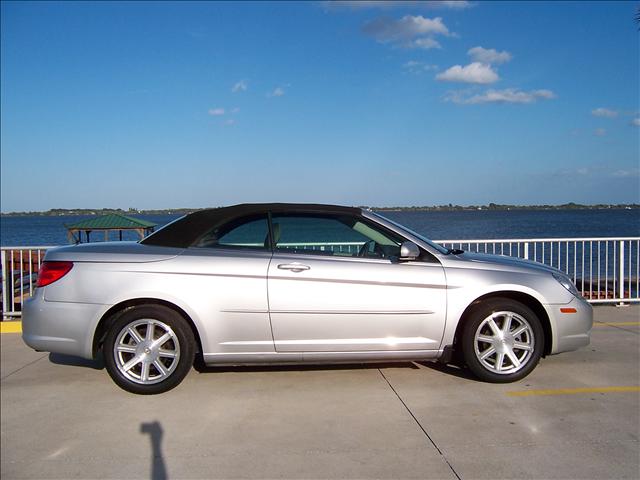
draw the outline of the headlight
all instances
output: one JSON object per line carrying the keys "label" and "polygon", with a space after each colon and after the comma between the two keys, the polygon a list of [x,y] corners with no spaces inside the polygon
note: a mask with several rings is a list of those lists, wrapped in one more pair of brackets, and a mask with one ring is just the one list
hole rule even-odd
{"label": "headlight", "polygon": [[573,282],[567,276],[560,273],[552,273],[553,277],[565,288],[571,293],[575,296],[581,296],[577,289]]}

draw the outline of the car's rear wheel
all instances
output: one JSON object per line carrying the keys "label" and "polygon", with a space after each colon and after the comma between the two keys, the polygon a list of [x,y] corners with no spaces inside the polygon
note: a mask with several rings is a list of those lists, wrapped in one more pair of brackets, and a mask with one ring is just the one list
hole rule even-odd
{"label": "car's rear wheel", "polygon": [[167,307],[156,305],[142,305],[126,310],[116,319],[108,332],[103,346],[106,369],[116,384],[127,391],[138,394],[155,394],[167,391],[178,385],[185,377],[193,364],[195,352],[195,341],[191,329],[181,315]]}
{"label": "car's rear wheel", "polygon": [[462,351],[465,362],[471,371],[481,380],[494,383],[505,383],[517,381],[528,375],[536,366],[542,354],[544,346],[544,335],[540,321],[533,311],[521,303],[508,299],[491,299],[480,304],[473,309],[463,329],[462,338]]}

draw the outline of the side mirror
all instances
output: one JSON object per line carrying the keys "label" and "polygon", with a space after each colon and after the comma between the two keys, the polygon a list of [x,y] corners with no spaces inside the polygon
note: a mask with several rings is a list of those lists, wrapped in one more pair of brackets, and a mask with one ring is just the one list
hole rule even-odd
{"label": "side mirror", "polygon": [[407,261],[414,260],[420,256],[420,250],[418,246],[414,243],[410,241],[406,241],[401,244],[400,249],[400,256],[399,261]]}

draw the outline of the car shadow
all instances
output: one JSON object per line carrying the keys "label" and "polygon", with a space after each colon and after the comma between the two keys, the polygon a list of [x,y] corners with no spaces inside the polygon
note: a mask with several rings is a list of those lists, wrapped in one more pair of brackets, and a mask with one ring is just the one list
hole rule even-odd
{"label": "car shadow", "polygon": [[200,357],[194,363],[194,369],[200,373],[244,372],[256,372],[319,371],[357,370],[362,369],[399,368],[419,369],[420,367],[413,362],[404,361],[400,362],[362,363],[328,364],[319,364],[303,365],[299,364],[283,365],[227,366],[206,366]]}
{"label": "car shadow", "polygon": [[96,359],[92,360],[63,354],[53,353],[49,353],[49,362],[59,365],[83,367],[98,370],[104,369],[104,360],[101,352],[99,352]]}
{"label": "car shadow", "polygon": [[470,372],[468,368],[452,364],[445,364],[437,362],[418,361],[414,362],[424,367],[432,370],[468,380],[478,382],[480,381]]}
{"label": "car shadow", "polygon": [[475,382],[481,382],[466,367],[462,367],[454,364],[445,364],[433,361],[411,361],[360,363],[338,364],[319,364],[307,365],[293,364],[289,365],[241,366],[205,366],[201,358],[197,358],[194,364],[194,369],[200,373],[248,372],[267,372],[310,371],[336,371],[340,370],[377,369],[393,368],[414,369],[425,368],[463,379]]}
{"label": "car shadow", "polygon": [[[410,361],[336,364],[317,364],[263,365],[241,366],[206,366],[201,357],[196,357],[193,367],[199,373],[249,372],[328,371],[353,370],[371,370],[389,368],[416,369],[425,368],[457,377],[472,381],[479,381],[467,368],[454,365],[428,361]],[[49,361],[57,365],[74,366],[101,370],[105,368],[101,350],[95,360],[91,360],[62,354],[49,353]]]}

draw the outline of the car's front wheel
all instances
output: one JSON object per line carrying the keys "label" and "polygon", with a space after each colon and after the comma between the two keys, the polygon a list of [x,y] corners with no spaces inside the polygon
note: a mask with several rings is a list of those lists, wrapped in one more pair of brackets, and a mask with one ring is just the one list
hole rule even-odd
{"label": "car's front wheel", "polygon": [[178,385],[185,377],[193,364],[195,352],[195,342],[193,334],[183,317],[175,311],[161,305],[142,305],[128,309],[117,318],[107,333],[103,347],[106,369],[116,384],[125,390],[138,394],[155,394],[167,391]]}
{"label": "car's front wheel", "polygon": [[528,375],[538,363],[544,349],[544,335],[540,321],[533,311],[519,302],[508,299],[491,299],[477,305],[472,311],[463,328],[462,341],[462,351],[465,362],[469,369],[481,380],[494,383],[505,383],[517,381]]}

